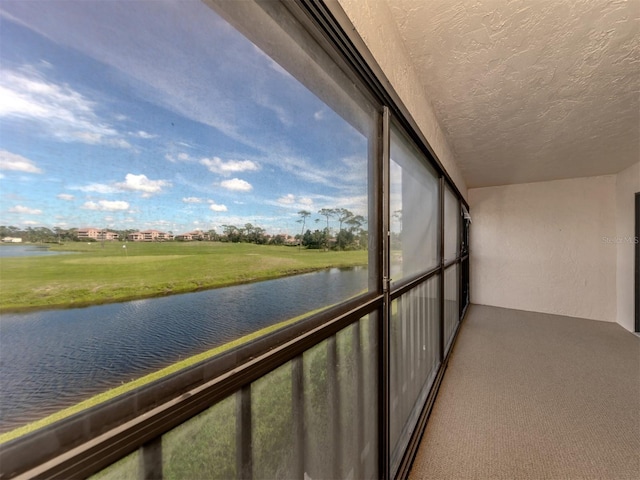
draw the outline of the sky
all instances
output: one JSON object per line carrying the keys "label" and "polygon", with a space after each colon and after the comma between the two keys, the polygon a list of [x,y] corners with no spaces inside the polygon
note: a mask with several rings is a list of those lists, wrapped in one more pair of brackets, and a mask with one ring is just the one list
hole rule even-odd
{"label": "sky", "polygon": [[367,217],[367,139],[286,71],[202,2],[194,1],[16,1],[1,0],[0,5],[0,225],[73,228],[156,229],[177,234],[197,229],[222,231],[221,225],[253,223],[271,233],[299,234],[298,211],[307,210],[313,214],[306,225],[321,229],[327,221],[316,213],[323,208],[345,208]]}

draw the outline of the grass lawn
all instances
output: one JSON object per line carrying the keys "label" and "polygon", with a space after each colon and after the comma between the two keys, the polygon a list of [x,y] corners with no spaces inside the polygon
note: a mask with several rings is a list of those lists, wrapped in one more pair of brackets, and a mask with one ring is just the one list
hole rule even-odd
{"label": "grass lawn", "polygon": [[0,311],[4,312],[43,308],[75,307],[182,293],[280,277],[332,267],[347,267],[367,264],[367,251],[342,252],[299,249],[295,247],[256,245],[243,243],[195,242],[138,243],[96,242],[92,243],[72,243],[52,246],[50,250],[71,251],[75,254],[32,257],[18,257],[0,258]]}

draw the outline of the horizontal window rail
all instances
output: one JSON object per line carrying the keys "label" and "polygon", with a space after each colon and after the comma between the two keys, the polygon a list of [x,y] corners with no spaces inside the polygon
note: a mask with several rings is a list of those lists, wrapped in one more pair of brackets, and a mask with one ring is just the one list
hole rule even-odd
{"label": "horizontal window rail", "polygon": [[441,267],[437,266],[429,271],[401,281],[393,285],[393,290],[390,295],[392,300],[404,294],[413,289],[420,284],[428,280],[433,276],[441,272]]}
{"label": "horizontal window rail", "polygon": [[376,397],[377,385],[378,314],[365,316],[261,378],[243,387],[227,398],[168,432],[128,457],[100,472],[108,477],[167,478],[347,478],[370,479],[379,478],[377,444],[379,418]]}
{"label": "horizontal window rail", "polygon": [[3,477],[8,478],[40,465],[44,472],[36,469],[37,475],[69,477],[92,473],[132,451],[178,424],[324,340],[365,315],[381,307],[382,297],[369,294],[340,306],[332,308],[248,344],[158,381],[138,391],[131,392],[104,405],[98,406],[40,430],[6,443],[0,452],[0,461]]}
{"label": "horizontal window rail", "polygon": [[443,267],[445,270],[451,266],[457,264],[462,261],[462,259],[459,255],[457,258],[450,260],[444,263]]}
{"label": "horizontal window rail", "polygon": [[447,262],[442,266],[444,267],[437,266],[428,271],[403,280],[393,285],[393,290],[390,294],[392,299],[394,299],[413,289],[418,285],[428,280],[433,276],[448,268],[453,265],[461,263],[469,259],[469,255],[467,254]]}

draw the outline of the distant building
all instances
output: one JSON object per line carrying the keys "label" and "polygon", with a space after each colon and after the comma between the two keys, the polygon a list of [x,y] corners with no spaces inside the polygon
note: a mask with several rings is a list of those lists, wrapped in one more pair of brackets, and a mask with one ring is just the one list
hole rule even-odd
{"label": "distant building", "polygon": [[172,234],[156,230],[147,230],[129,234],[127,237],[128,240],[133,241],[143,241],[147,242],[160,241],[169,241],[174,239]]}
{"label": "distant building", "polygon": [[111,232],[104,229],[101,229],[89,227],[87,228],[82,228],[77,230],[77,236],[79,240],[83,240],[92,239],[96,241],[111,241],[119,239],[119,234],[115,232]]}
{"label": "distant building", "polygon": [[183,241],[206,240],[210,240],[210,236],[209,234],[199,230],[194,231],[176,235],[175,238],[177,240]]}
{"label": "distant building", "polygon": [[288,234],[284,236],[284,244],[290,246],[296,246],[300,243],[299,239],[296,239],[295,236],[289,235]]}
{"label": "distant building", "polygon": [[4,243],[20,243],[23,241],[22,238],[18,237],[5,237],[0,240]]}

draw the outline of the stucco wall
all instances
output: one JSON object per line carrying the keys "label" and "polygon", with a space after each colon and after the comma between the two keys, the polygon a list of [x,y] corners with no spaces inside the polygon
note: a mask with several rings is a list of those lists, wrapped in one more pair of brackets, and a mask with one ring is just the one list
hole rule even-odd
{"label": "stucco wall", "polygon": [[397,93],[409,111],[440,161],[464,197],[467,198],[467,186],[455,161],[454,155],[446,139],[430,101],[425,95],[421,82],[415,71],[405,46],[398,31],[397,25],[393,19],[387,3],[379,0],[337,0],[340,5],[350,19],[358,33]]}
{"label": "stucco wall", "polygon": [[635,193],[640,191],[640,162],[619,173],[616,177],[616,235],[614,240],[617,248],[617,322],[629,331],[634,331],[634,282],[635,232],[634,218],[635,212]]}
{"label": "stucco wall", "polygon": [[469,189],[469,200],[473,222],[471,229],[471,299],[473,303],[607,321],[616,321],[616,245],[606,242],[603,238],[616,236],[616,175],[604,176],[515,185]]}

